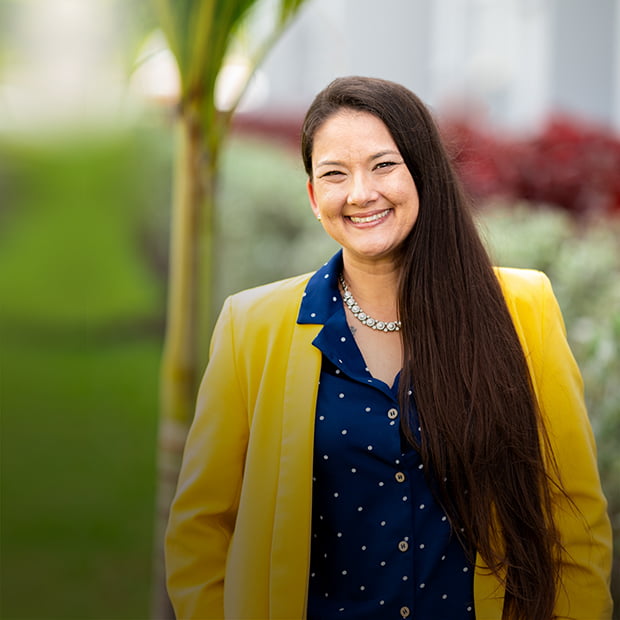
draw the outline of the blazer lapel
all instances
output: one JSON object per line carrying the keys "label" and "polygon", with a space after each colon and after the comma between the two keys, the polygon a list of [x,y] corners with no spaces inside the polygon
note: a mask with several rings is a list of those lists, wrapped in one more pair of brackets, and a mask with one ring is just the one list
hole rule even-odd
{"label": "blazer lapel", "polygon": [[306,614],[306,597],[309,574],[313,453],[315,412],[322,357],[320,351],[311,344],[322,326],[314,324],[296,324],[293,332],[284,389],[281,450],[278,490],[276,499],[270,579],[270,602],[271,618],[283,619],[304,618]]}

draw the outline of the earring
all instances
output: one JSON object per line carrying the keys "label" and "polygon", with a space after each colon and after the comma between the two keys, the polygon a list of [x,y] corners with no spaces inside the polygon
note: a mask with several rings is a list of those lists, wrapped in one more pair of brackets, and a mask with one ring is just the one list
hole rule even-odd
{"label": "earring", "polygon": [[316,216],[317,221],[321,222],[321,218],[322,219],[320,214]]}

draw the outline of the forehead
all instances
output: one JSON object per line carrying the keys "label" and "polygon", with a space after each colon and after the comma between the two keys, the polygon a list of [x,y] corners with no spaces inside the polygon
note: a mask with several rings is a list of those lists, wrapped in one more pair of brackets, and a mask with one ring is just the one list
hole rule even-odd
{"label": "forehead", "polygon": [[338,111],[326,119],[316,132],[313,145],[313,152],[315,156],[324,150],[345,152],[352,150],[357,151],[361,150],[368,151],[391,149],[398,149],[387,127],[384,122],[369,112],[348,109],[344,108]]}

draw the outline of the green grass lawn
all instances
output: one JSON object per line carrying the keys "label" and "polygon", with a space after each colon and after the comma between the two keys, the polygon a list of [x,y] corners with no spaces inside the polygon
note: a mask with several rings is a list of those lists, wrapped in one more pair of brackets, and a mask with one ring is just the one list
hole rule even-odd
{"label": "green grass lawn", "polygon": [[3,347],[2,403],[2,618],[147,618],[154,496],[157,405],[157,377],[160,348],[156,339],[117,340],[105,338],[72,340],[71,335],[57,335],[60,341],[42,348],[36,343],[9,338]]}
{"label": "green grass lawn", "polygon": [[[96,140],[81,138],[68,144],[6,145],[0,149],[0,184],[4,192],[0,210],[0,326],[2,479],[1,618],[74,619],[148,618],[154,510],[159,358],[161,351],[162,288],[141,252],[135,224],[154,186],[139,177],[144,162],[136,158],[136,136],[118,135]],[[168,207],[165,193],[157,204]]]}

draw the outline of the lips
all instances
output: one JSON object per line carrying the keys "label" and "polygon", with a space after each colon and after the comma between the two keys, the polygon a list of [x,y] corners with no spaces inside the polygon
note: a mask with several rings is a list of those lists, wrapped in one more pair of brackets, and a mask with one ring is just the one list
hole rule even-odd
{"label": "lips", "polygon": [[383,211],[372,215],[370,215],[365,217],[361,217],[349,216],[349,218],[353,223],[360,224],[368,223],[376,221],[381,219],[385,217],[389,213],[391,209],[387,209]]}

